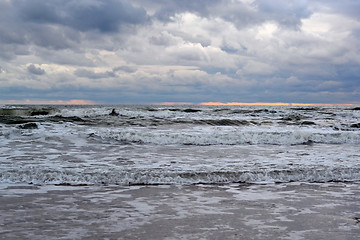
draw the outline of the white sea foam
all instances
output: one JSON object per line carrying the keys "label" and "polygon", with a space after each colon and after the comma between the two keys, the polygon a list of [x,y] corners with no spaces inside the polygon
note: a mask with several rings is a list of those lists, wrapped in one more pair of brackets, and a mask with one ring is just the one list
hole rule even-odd
{"label": "white sea foam", "polygon": [[166,130],[136,128],[130,129],[99,129],[94,133],[103,139],[114,139],[126,143],[133,143],[156,144],[165,145],[174,144],[197,145],[226,145],[249,144],[261,144],[290,145],[316,143],[335,144],[360,144],[360,131],[352,131],[342,132],[331,130],[301,129],[288,129],[284,128],[270,129],[222,127],[201,127],[203,128],[181,129],[174,128]]}
{"label": "white sea foam", "polygon": [[23,182],[37,184],[118,184],[122,185],[135,184],[193,184],[204,183],[208,184],[231,183],[257,183],[261,184],[265,183],[284,182],[318,182],[341,181],[356,181],[360,180],[360,169],[336,168],[329,168],[316,170],[314,169],[280,170],[260,170],[252,172],[244,171],[233,172],[229,171],[204,172],[188,171],[172,171],[160,169],[139,169],[111,171],[98,170],[88,171],[51,169],[38,167],[36,168],[26,168],[9,171],[2,171],[0,174],[1,178],[0,182],[13,183]]}
{"label": "white sea foam", "polygon": [[[28,113],[24,116],[15,115],[0,116],[0,182],[22,182],[42,184],[178,184],[243,182],[248,183],[299,182],[360,181],[360,156],[359,152],[360,132],[358,125],[359,111],[344,108],[294,109],[287,107],[274,107],[267,109],[257,107],[231,108],[188,106],[179,107],[151,106],[110,106],[66,107],[62,106],[55,109],[53,114],[32,116]],[[35,122],[37,127],[26,129],[25,124]],[[108,116],[114,107],[119,116]],[[27,112],[27,108],[23,108],[22,112]]]}

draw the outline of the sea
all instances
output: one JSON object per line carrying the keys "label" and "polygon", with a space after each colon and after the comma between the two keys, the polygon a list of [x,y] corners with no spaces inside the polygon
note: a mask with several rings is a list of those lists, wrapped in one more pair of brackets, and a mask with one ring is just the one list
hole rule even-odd
{"label": "sea", "polygon": [[356,106],[235,106],[171,105],[100,105],[89,106],[5,105],[0,107],[0,183],[21,183],[41,185],[94,185],[98,186],[111,185],[181,185],[204,184],[214,185],[235,183],[252,184],[268,184],[297,182],[316,183],[339,182],[358,182],[360,178],[360,108]]}
{"label": "sea", "polygon": [[92,106],[28,105],[2,105],[0,112],[0,239],[178,239],[315,239],[358,239],[360,229],[360,107],[335,105],[297,106],[216,106],[194,105],[96,105]]}

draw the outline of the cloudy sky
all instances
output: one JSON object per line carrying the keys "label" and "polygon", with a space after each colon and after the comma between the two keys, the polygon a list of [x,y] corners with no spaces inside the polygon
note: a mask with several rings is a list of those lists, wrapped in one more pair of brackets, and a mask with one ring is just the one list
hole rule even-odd
{"label": "cloudy sky", "polygon": [[360,103],[360,1],[353,0],[197,0],[5,0],[0,0],[0,103],[18,103],[87,101],[101,103],[218,102],[283,102],[306,103]]}

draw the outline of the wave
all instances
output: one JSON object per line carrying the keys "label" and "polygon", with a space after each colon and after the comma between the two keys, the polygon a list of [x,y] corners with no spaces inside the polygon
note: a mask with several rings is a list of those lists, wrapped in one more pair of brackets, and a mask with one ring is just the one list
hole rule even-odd
{"label": "wave", "polygon": [[253,125],[257,123],[255,122],[250,122],[245,120],[229,119],[219,119],[215,120],[211,119],[206,119],[202,120],[193,120],[191,123],[199,125],[203,125],[220,126],[240,126]]}
{"label": "wave", "polygon": [[0,108],[0,116],[42,116],[51,115],[59,112],[57,109],[53,108],[32,107],[17,107],[15,108]]}
{"label": "wave", "polygon": [[212,129],[190,131],[187,129],[183,131],[179,130],[168,130],[158,131],[154,130],[150,131],[138,130],[112,130],[96,131],[89,134],[89,137],[96,138],[103,140],[115,140],[125,144],[136,143],[146,144],[165,145],[181,144],[182,145],[239,145],[244,144],[257,145],[261,144],[278,145],[294,145],[318,143],[331,144],[360,144],[360,135],[358,131],[341,132],[335,131],[313,132],[310,130],[281,131],[277,130],[272,131],[266,130],[262,131],[256,130],[214,128]]}
{"label": "wave", "polygon": [[299,169],[270,170],[248,171],[174,171],[163,169],[128,169],[105,171],[91,171],[61,170],[34,168],[22,169],[3,171],[0,174],[0,181],[3,183],[18,183],[47,184],[80,185],[80,184],[93,185],[141,185],[164,184],[214,184],[237,183],[261,184],[268,183],[305,182],[335,182],[360,181],[360,169],[356,168],[339,168],[311,169],[307,168]]}

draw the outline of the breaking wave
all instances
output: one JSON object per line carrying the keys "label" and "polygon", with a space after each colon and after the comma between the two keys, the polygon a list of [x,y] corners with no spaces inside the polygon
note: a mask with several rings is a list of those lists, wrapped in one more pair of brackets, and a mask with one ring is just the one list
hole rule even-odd
{"label": "breaking wave", "polygon": [[205,131],[153,131],[131,130],[109,130],[93,132],[90,136],[93,137],[97,137],[103,140],[109,139],[116,140],[123,143],[137,143],[163,145],[179,144],[186,145],[228,145],[251,144],[289,145],[310,144],[314,143],[337,144],[360,144],[360,136],[359,132],[341,132],[333,131],[315,132],[303,130],[289,131],[256,131],[240,129],[227,129],[224,131],[221,129],[209,129]]}
{"label": "breaking wave", "polygon": [[128,169],[108,171],[87,171],[83,172],[68,170],[61,170],[34,168],[27,168],[14,170],[4,171],[0,173],[0,182],[14,183],[51,184],[78,185],[82,184],[91,185],[142,185],[165,184],[211,184],[234,183],[247,183],[251,184],[264,183],[308,182],[339,182],[356,181],[360,180],[360,169],[352,168],[336,168],[314,169],[305,168],[303,169],[295,169],[277,170],[271,169],[265,170],[251,171],[174,171],[163,169]]}

